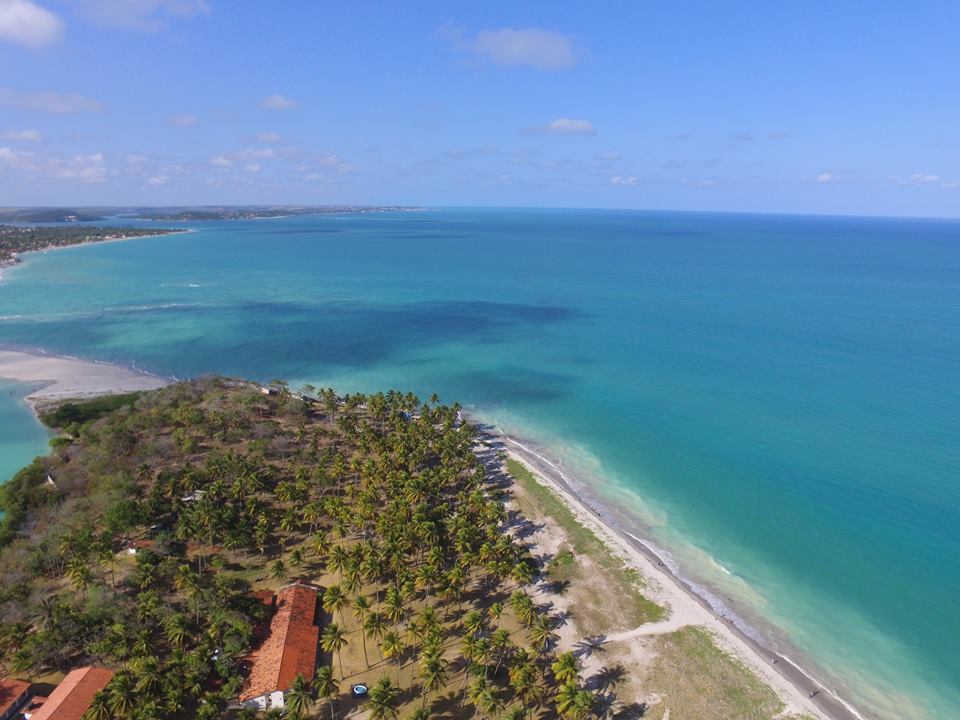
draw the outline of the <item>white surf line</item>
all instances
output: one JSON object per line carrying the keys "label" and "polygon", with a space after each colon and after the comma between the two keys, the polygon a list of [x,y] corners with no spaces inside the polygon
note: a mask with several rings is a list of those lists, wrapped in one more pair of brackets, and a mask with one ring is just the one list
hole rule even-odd
{"label": "white surf line", "polygon": [[[717,599],[728,615],[732,615],[736,620],[730,630],[741,633],[745,639],[757,644],[759,649],[784,660],[819,690],[824,692],[853,716],[859,720],[870,720],[828,686],[788,657],[777,652],[753,636],[756,630],[730,612],[725,603]],[[661,554],[652,548],[648,542],[621,528],[620,531],[638,543],[653,557],[664,563],[668,571],[662,571],[667,580],[705,605],[704,609],[710,612],[718,612],[711,599],[696,591],[700,586],[687,580],[680,571],[662,559]],[[561,467],[531,448],[513,438],[494,426],[501,439],[535,457],[557,473],[564,482],[571,486],[570,494],[577,505],[595,516],[599,522],[614,533],[619,531],[604,522],[602,515],[588,504],[571,489],[575,486]],[[790,679],[774,669],[784,680],[803,694]],[[750,650],[761,662],[767,662],[755,648]],[[744,625],[750,629],[753,633],[744,631]]]}
{"label": "white surf line", "polygon": [[[788,656],[769,647],[749,634],[739,624],[734,623],[737,630],[754,640],[762,648],[788,663],[811,683],[821,689],[859,720],[870,720],[861,713],[853,706],[808,670],[794,661]],[[660,557],[645,541],[628,531],[623,531],[637,542],[647,548],[650,553],[656,557]],[[712,610],[716,611],[709,599],[691,590],[694,595],[707,603]],[[675,580],[687,584],[686,579],[676,573]],[[643,634],[635,631],[643,628],[638,628],[634,631],[629,631],[625,634],[635,633],[635,636]]]}

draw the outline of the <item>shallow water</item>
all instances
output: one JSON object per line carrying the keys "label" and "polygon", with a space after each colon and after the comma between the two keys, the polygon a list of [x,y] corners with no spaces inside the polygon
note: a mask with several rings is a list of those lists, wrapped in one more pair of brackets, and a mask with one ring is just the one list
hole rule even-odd
{"label": "shallow water", "polygon": [[32,387],[0,379],[0,483],[5,482],[36,456],[46,454],[49,448],[48,442],[51,435],[36,418],[22,399],[32,391]]}
{"label": "shallow water", "polygon": [[[691,573],[765,618],[831,675],[841,678],[861,705],[884,717],[960,717],[960,486],[960,222],[595,211],[447,210],[198,225],[199,232],[33,255],[0,285],[0,341],[122,363],[181,377],[211,372],[329,385],[348,391],[397,387],[461,402],[539,444],[641,525]],[[3,431],[0,448],[5,464],[18,455]]]}

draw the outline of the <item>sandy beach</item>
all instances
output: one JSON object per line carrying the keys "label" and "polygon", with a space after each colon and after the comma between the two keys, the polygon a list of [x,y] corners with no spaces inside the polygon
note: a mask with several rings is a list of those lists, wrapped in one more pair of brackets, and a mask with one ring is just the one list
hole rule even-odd
{"label": "sandy beach", "polygon": [[71,358],[5,349],[0,349],[0,377],[28,384],[41,386],[26,397],[27,402],[35,408],[49,402],[70,398],[84,398],[116,393],[155,389],[171,383],[170,379],[110,364],[93,362]]}
{"label": "sandy beach", "polygon": [[639,571],[648,584],[644,591],[654,602],[669,608],[669,617],[664,621],[646,624],[607,637],[608,642],[631,644],[654,635],[669,633],[688,625],[705,627],[715,635],[721,647],[743,663],[774,690],[785,704],[785,713],[804,714],[826,720],[866,720],[866,717],[788,658],[766,647],[726,619],[717,615],[706,599],[697,594],[688,582],[677,574],[640,538],[608,522],[578,495],[560,469],[527,446],[485,425],[486,442],[498,445],[510,457],[527,467],[539,483],[548,487],[567,505],[580,523],[591,530],[631,567]]}

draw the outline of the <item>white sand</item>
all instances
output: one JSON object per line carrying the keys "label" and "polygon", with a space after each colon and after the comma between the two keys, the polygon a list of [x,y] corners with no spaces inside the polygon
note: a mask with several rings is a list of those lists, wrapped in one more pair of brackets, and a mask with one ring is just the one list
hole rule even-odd
{"label": "white sand", "polygon": [[[720,646],[750,668],[779,695],[786,706],[784,713],[803,713],[826,720],[866,720],[854,708],[811,678],[809,674],[782,656],[764,647],[721,618],[679,578],[673,575],[667,566],[657,563],[655,554],[637,538],[608,525],[572,490],[560,471],[528,448],[506,436],[496,436],[505,443],[509,456],[525,465],[540,483],[552,489],[567,505],[581,524],[590,529],[619,556],[642,574],[647,583],[644,592],[651,600],[670,609],[669,619],[607,636],[610,642],[640,643],[654,635],[672,632],[686,625],[697,625],[709,629],[717,638]],[[638,656],[644,653],[643,647],[636,647]]]}
{"label": "white sand", "polygon": [[169,379],[109,364],[91,362],[77,359],[7,350],[0,350],[0,377],[28,384],[42,384],[42,387],[28,395],[26,399],[33,406],[47,402],[70,398],[86,398],[116,393],[155,389],[171,383]]}

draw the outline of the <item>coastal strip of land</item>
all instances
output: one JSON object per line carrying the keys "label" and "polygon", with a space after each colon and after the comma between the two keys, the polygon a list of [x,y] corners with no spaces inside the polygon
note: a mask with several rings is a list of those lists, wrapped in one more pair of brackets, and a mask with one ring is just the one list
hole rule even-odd
{"label": "coastal strip of land", "polygon": [[68,247],[128,240],[138,238],[189,232],[185,229],[137,228],[66,225],[58,226],[18,226],[0,225],[0,269],[16,264],[20,261],[20,255],[32,252],[41,252]]}
{"label": "coastal strip of land", "polygon": [[787,707],[784,712],[837,720],[867,720],[854,707],[817,681],[806,671],[787,657],[765,646],[744,632],[728,618],[720,617],[706,600],[682,577],[675,573],[653,548],[635,535],[609,522],[577,493],[560,468],[523,443],[487,426],[486,435],[488,442],[499,443],[507,456],[527,468],[538,483],[546,487],[564,503],[580,524],[594,533],[631,568],[639,572],[646,582],[644,595],[669,609],[669,617],[663,621],[643,624],[623,632],[607,635],[606,642],[628,642],[668,634],[686,627],[704,627],[717,639],[720,647],[741,662],[774,690]]}
{"label": "coastal strip of land", "polygon": [[[650,676],[660,654],[686,630],[704,628],[722,651],[734,659],[733,668],[743,667],[747,678],[754,676],[774,692],[784,706],[777,718],[827,718],[831,720],[864,720],[863,716],[787,658],[765,647],[717,613],[641,539],[609,522],[577,493],[561,469],[521,442],[487,427],[481,437],[493,456],[488,465],[511,475],[519,513],[542,524],[531,532],[529,540],[533,556],[545,558],[545,579],[538,587],[539,598],[562,610],[580,600],[580,607],[572,607],[571,621],[560,630],[562,648],[574,651],[594,643],[605,646],[603,653],[583,653],[584,667],[599,674],[604,670],[600,663],[616,658],[645,678]],[[0,377],[40,387],[26,398],[35,410],[66,400],[154,389],[170,384],[173,380],[115,365],[9,349],[0,349]],[[634,578],[643,593],[635,598],[602,599],[599,620],[589,615],[598,609],[585,607],[584,596],[623,595],[623,587],[616,587],[616,572],[572,543],[570,526],[565,527],[560,515],[565,513],[603,545],[602,551],[623,561],[627,578]],[[553,588],[555,577],[549,568],[560,566],[565,553],[586,568],[594,583],[571,583],[580,596],[567,597]],[[646,694],[645,680],[636,680],[636,700],[649,708],[672,699]],[[530,478],[548,491],[563,507],[551,508],[543,496],[530,488]],[[529,476],[526,483],[514,463],[518,463]],[[596,583],[604,583],[604,592],[598,593]],[[575,545],[576,558],[570,553],[569,544]],[[624,609],[633,602],[632,612]]]}
{"label": "coastal strip of land", "polygon": [[156,389],[170,384],[173,380],[148,373],[111,364],[9,349],[0,349],[0,377],[29,385],[40,385],[27,396],[26,401],[35,409],[66,399],[80,399],[112,394]]}

